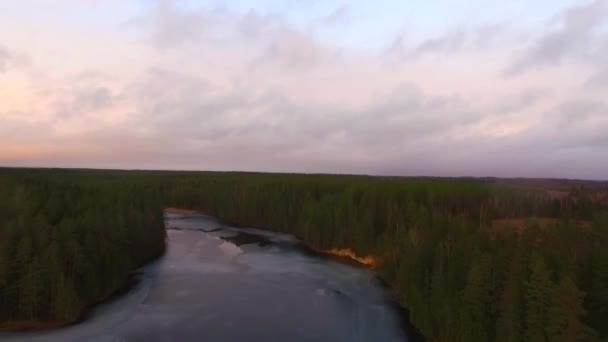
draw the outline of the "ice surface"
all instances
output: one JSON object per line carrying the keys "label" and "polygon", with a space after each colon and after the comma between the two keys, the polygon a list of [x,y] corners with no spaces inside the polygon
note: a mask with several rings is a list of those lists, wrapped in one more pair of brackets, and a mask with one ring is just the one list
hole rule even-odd
{"label": "ice surface", "polygon": [[166,220],[168,229],[168,252],[163,258],[140,269],[140,283],[126,294],[110,302],[97,306],[82,323],[61,329],[43,332],[10,334],[0,334],[1,341],[186,341],[402,341],[405,337],[399,318],[388,302],[388,293],[376,280],[372,272],[325,258],[304,253],[296,247],[298,241],[293,236],[246,228],[242,229],[223,225],[213,218],[200,215],[168,214]]}

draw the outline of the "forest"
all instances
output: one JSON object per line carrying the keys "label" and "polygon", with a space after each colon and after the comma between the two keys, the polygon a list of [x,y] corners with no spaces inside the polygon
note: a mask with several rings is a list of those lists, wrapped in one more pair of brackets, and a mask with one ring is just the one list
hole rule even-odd
{"label": "forest", "polygon": [[315,249],[349,248],[360,256],[374,256],[378,261],[377,272],[398,294],[400,303],[409,311],[411,321],[428,341],[608,341],[608,182],[553,180],[515,180],[460,178],[390,177],[212,172],[127,171],[40,169],[0,169],[0,327],[13,329],[63,324],[77,320],[86,308],[110,296],[125,283],[134,269],[164,252],[165,238],[162,208],[173,207],[197,210],[232,222],[294,234]]}
{"label": "forest", "polygon": [[161,202],[154,200],[148,188],[137,182],[99,177],[80,179],[85,174],[35,170],[3,169],[0,173],[0,328],[13,329],[27,329],[59,326],[79,319],[85,308],[107,298],[125,284],[133,270],[147,261],[163,253],[165,246],[165,231]]}

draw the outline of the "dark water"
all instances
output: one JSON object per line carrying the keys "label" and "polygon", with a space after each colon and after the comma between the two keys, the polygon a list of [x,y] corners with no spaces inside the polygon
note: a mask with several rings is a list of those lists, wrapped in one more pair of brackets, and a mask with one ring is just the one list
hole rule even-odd
{"label": "dark water", "polygon": [[297,239],[291,236],[252,229],[232,227],[207,216],[167,214],[168,252],[163,258],[141,269],[137,275],[139,282],[127,293],[92,310],[83,322],[66,328],[44,332],[0,335],[1,341],[403,341],[407,339],[403,318],[395,308],[387,289],[381,286],[371,271],[312,254],[303,248]]}

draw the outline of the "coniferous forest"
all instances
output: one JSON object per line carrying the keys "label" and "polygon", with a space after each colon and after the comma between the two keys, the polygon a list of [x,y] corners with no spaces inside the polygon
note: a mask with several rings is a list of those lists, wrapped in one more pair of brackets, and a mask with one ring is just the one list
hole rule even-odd
{"label": "coniferous forest", "polygon": [[608,182],[553,180],[515,180],[448,178],[424,178],[201,172],[68,170],[48,169],[0,169],[0,326],[4,328],[35,328],[75,322],[87,307],[105,299],[126,283],[133,270],[164,252],[165,240],[162,208],[173,207],[199,210],[229,221],[294,234],[315,249],[349,248],[360,256],[372,256],[379,260],[376,271],[394,289],[414,324],[429,341],[608,341]]}

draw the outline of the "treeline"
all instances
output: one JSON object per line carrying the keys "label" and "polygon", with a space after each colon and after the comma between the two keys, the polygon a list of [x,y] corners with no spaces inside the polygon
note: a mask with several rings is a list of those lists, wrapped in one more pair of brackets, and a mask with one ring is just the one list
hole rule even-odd
{"label": "treeline", "polygon": [[64,175],[32,170],[0,170],[0,327],[14,329],[38,328],[64,324],[78,319],[85,308],[108,297],[125,283],[133,269],[163,252],[165,233],[161,202],[150,195],[146,187],[117,179],[111,182],[100,178],[76,183],[68,173]]}
{"label": "treeline", "polygon": [[[382,177],[199,172],[35,171],[26,172],[55,181],[61,179],[67,186],[82,189],[96,206],[125,207],[102,213],[103,228],[95,228],[95,223],[82,222],[77,229],[81,235],[90,229],[97,230],[100,236],[106,236],[135,212],[141,212],[140,226],[118,230],[158,231],[158,223],[153,211],[163,206],[196,209],[234,222],[295,234],[316,249],[349,248],[361,256],[373,255],[382,260],[378,272],[395,289],[401,302],[409,311],[414,324],[429,341],[563,341],[606,340],[608,333],[608,214],[606,184],[577,183],[555,195],[543,188],[489,179],[387,178]],[[161,233],[149,237],[149,246],[160,246]],[[19,305],[19,295],[13,292],[11,305]],[[19,248],[14,248],[9,259],[14,263]],[[100,249],[92,260],[110,253]],[[32,236],[38,225],[28,225]],[[56,285],[61,277],[51,272]],[[37,201],[43,209],[50,206],[43,201]],[[147,238],[131,233],[134,240]],[[69,239],[56,234],[58,240]],[[129,251],[140,253],[139,247]],[[32,193],[46,193],[42,189]]]}
{"label": "treeline", "polygon": [[174,206],[197,209],[237,222],[293,233],[317,249],[352,248],[358,255],[378,255],[383,261],[379,270],[383,278],[396,289],[402,303],[410,312],[413,323],[429,341],[576,341],[607,339],[608,334],[608,212],[606,203],[596,199],[602,194],[598,189],[579,187],[570,190],[566,197],[552,198],[546,191],[486,180],[456,179],[389,179],[366,177],[300,176],[227,174],[220,177],[184,177],[172,186],[170,198]]}

